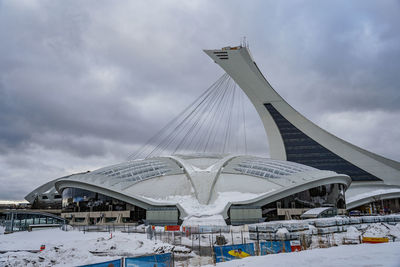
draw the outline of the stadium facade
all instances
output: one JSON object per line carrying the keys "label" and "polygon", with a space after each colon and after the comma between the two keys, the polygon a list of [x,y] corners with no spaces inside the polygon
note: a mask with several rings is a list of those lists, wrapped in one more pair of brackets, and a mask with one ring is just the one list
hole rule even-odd
{"label": "stadium facade", "polygon": [[239,46],[213,50],[205,50],[206,54],[225,70],[247,95],[255,107],[263,122],[269,141],[271,159],[250,156],[209,154],[177,155],[129,161],[90,172],[71,175],[56,179],[34,190],[26,198],[33,206],[42,207],[54,205],[62,208],[62,216],[74,224],[97,224],[146,222],[152,224],[201,224],[204,220],[216,224],[241,224],[268,220],[289,218],[300,215],[307,209],[328,206],[341,210],[350,209],[368,207],[376,210],[389,205],[391,210],[399,211],[400,183],[400,163],[382,157],[355,146],[328,133],[308,120],[290,106],[270,85],[258,68],[246,46]]}

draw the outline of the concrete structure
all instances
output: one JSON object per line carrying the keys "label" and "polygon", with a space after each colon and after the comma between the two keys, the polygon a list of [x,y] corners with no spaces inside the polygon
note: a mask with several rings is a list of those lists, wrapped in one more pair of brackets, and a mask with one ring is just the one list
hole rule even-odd
{"label": "concrete structure", "polygon": [[[142,220],[152,224],[176,224],[182,222],[189,224],[198,219],[209,218],[219,224],[231,223],[236,224],[263,221],[272,213],[272,217],[279,218],[279,209],[297,209],[310,208],[327,205],[344,208],[344,192],[351,182],[347,175],[340,175],[331,171],[323,171],[297,163],[247,156],[219,155],[201,155],[180,155],[152,158],[127,162],[103,168],[92,172],[55,179],[55,187],[58,192],[62,192],[64,217],[78,224],[105,224],[107,218],[114,218],[111,223],[122,223],[124,218],[133,218],[132,222]],[[143,210],[142,215],[132,216],[128,211]],[[122,202],[112,204],[114,199]]]}
{"label": "concrete structure", "polygon": [[[110,166],[91,172],[76,174],[56,179],[39,188],[38,192],[32,192],[28,196],[37,196],[49,191],[61,192],[62,198],[62,217],[69,220],[71,224],[80,225],[97,224],[101,225],[135,223],[145,222],[158,225],[173,224],[197,225],[201,221],[206,221],[210,224],[239,224],[263,221],[267,219],[283,219],[302,214],[306,209],[324,206],[332,206],[343,210],[345,203],[344,192],[352,180],[346,175],[340,175],[331,171],[325,171],[291,162],[248,156],[197,154],[195,155],[179,155],[130,161]],[[31,197],[31,202],[37,198]]]}
{"label": "concrete structure", "polygon": [[[263,123],[268,136],[271,158],[275,159],[292,161],[325,170],[330,170],[349,175],[352,179],[353,183],[347,192],[348,208],[355,208],[367,204],[372,201],[387,199],[397,199],[397,206],[400,195],[400,163],[380,156],[351,144],[337,137],[322,129],[307,119],[289,105],[271,86],[263,75],[252,57],[248,48],[243,46],[239,46],[205,51],[223,70],[230,75],[246,94],[255,107]],[[392,206],[396,206],[396,202],[392,202]]]}

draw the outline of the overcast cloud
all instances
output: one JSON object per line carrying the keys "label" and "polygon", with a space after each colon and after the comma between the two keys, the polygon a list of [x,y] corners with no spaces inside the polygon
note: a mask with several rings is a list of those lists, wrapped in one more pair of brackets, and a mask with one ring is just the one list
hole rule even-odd
{"label": "overcast cloud", "polygon": [[[199,95],[224,72],[201,51],[206,48],[219,48],[229,45],[238,45],[241,37],[247,36],[254,59],[274,88],[295,108],[320,126],[340,137],[362,147],[395,160],[400,160],[399,126],[400,112],[400,5],[399,1],[164,1],[10,1],[0,1],[0,184],[0,199],[21,199],[37,186],[52,179],[76,172],[90,170],[123,161],[159,129]],[[249,149],[254,154],[268,156],[268,146],[262,124],[249,102],[247,106]]]}

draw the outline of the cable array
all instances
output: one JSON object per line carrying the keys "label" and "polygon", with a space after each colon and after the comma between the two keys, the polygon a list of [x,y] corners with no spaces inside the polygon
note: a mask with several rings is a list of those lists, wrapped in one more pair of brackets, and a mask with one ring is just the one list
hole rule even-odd
{"label": "cable array", "polygon": [[244,105],[244,94],[228,74],[224,74],[178,115],[173,119],[151,138],[135,153],[129,156],[128,160],[140,159],[164,155],[179,154],[209,153],[216,154],[236,153],[247,154],[246,127]]}

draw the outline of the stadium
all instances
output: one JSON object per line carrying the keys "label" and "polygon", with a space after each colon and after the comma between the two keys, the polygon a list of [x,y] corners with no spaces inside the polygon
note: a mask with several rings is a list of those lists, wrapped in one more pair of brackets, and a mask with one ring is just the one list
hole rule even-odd
{"label": "stadium", "polygon": [[55,188],[62,193],[62,215],[72,223],[76,224],[119,223],[130,223],[143,221],[153,225],[176,224],[198,224],[205,221],[218,225],[252,223],[272,219],[283,218],[289,212],[293,215],[299,215],[305,210],[326,205],[345,209],[344,192],[352,180],[346,175],[340,175],[331,171],[323,171],[296,163],[249,156],[211,155],[176,155],[178,156],[162,157],[127,162],[103,168],[92,172],[60,178],[55,181]]}
{"label": "stadium", "polygon": [[400,211],[400,163],[379,156],[349,143],[321,129],[292,108],[269,84],[254,61],[246,44],[239,46],[205,51],[245,93],[256,109],[263,123],[268,137],[271,159],[247,155],[224,153],[193,153],[162,155],[147,154],[141,158],[134,158],[122,163],[102,168],[94,171],[61,177],[41,186],[26,196],[32,207],[61,209],[61,215],[72,224],[146,223],[155,225],[178,224],[189,225],[210,224],[219,225],[230,224],[234,225],[280,219],[289,219],[299,216],[308,209],[320,207],[335,207],[342,213],[356,209],[374,213],[386,209],[390,212]]}

